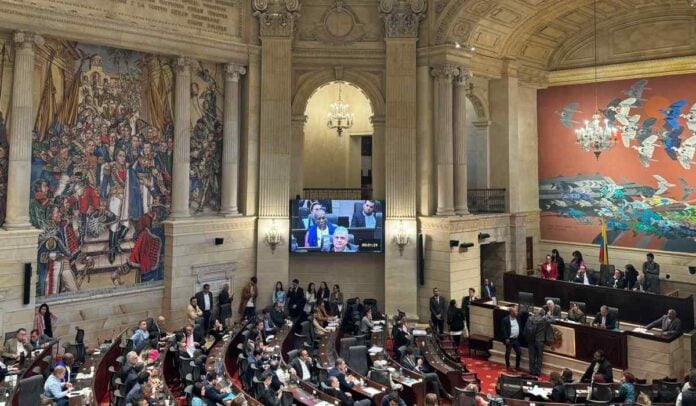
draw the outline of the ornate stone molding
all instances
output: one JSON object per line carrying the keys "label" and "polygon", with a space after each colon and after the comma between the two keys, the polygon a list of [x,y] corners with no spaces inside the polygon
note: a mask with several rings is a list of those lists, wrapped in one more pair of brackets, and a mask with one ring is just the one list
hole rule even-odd
{"label": "ornate stone molding", "polygon": [[271,37],[289,37],[293,35],[295,24],[295,20],[299,18],[300,3],[299,0],[253,0],[253,15],[259,17],[260,27],[260,35]]}
{"label": "ornate stone molding", "polygon": [[468,85],[468,90],[467,97],[473,90],[473,83],[470,83],[474,76],[472,71],[468,68],[462,67],[458,67],[459,73],[454,81],[455,85],[459,86]]}
{"label": "ornate stone molding", "polygon": [[23,32],[21,31],[19,32],[15,32],[13,38],[14,43],[18,46],[26,49],[35,46],[33,45],[41,46],[44,44],[44,40],[42,36],[34,33]]}
{"label": "ornate stone molding", "polygon": [[460,69],[454,65],[446,64],[442,64],[444,65],[439,65],[432,67],[431,71],[431,75],[438,80],[443,80],[452,81],[456,77],[460,76]]}
{"label": "ornate stone molding", "polygon": [[334,6],[328,8],[321,18],[321,21],[315,24],[313,34],[316,39],[324,43],[332,45],[349,45],[363,39],[367,33],[364,25],[353,11],[351,7],[346,5],[343,0],[337,0]]}
{"label": "ornate stone molding", "polygon": [[418,38],[419,21],[424,18],[427,7],[427,0],[380,0],[379,5],[379,11],[385,22],[385,34],[386,38]]}
{"label": "ornate stone molding", "polygon": [[231,80],[235,82],[238,82],[242,76],[246,74],[246,69],[244,66],[237,64],[231,63],[225,65],[224,69],[226,77],[226,80]]}
{"label": "ornate stone molding", "polygon": [[192,64],[192,59],[191,59],[187,57],[176,57],[174,62],[176,73],[190,73],[190,69]]}

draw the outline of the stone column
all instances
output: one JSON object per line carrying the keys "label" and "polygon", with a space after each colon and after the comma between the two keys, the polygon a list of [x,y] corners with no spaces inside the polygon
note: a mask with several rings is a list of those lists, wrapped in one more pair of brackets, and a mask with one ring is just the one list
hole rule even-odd
{"label": "stone column", "polygon": [[174,128],[174,145],[172,179],[172,192],[171,215],[172,219],[190,217],[189,209],[190,161],[190,94],[191,72],[191,61],[184,57],[178,57],[175,64],[176,68],[175,83]]}
{"label": "stone column", "polygon": [[385,199],[385,120],[384,116],[372,116],[371,121],[373,126],[372,147],[372,180],[373,198],[381,200]]}
{"label": "stone column", "polygon": [[260,117],[259,113],[260,97],[260,83],[261,79],[260,64],[260,50],[257,48],[250,48],[247,73],[244,89],[245,89],[245,99],[243,104],[244,116],[243,125],[244,143],[244,150],[241,167],[243,174],[242,180],[244,193],[242,203],[242,209],[245,216],[255,216],[258,210],[259,142],[259,125]]}
{"label": "stone column", "polygon": [[[385,23],[386,63],[385,75],[386,79],[385,94],[386,103],[385,132],[385,190],[387,204],[386,209],[385,234],[385,309],[400,309],[413,316],[417,315],[416,240],[416,136],[417,130],[416,117],[417,113],[416,106],[417,93],[416,84],[416,43],[418,36],[419,21],[423,18],[427,5],[426,0],[379,0],[379,10]],[[403,232],[410,237],[410,243],[403,247],[397,247],[393,238]]]}
{"label": "stone column", "polygon": [[454,80],[453,111],[453,142],[454,158],[453,162],[454,168],[453,178],[454,182],[454,201],[455,213],[458,215],[465,215],[469,214],[467,200],[468,178],[467,167],[468,163],[467,130],[466,118],[467,114],[466,107],[467,94],[469,90],[468,81],[472,76],[471,72],[466,69],[460,68],[458,77]]}
{"label": "stone column", "polygon": [[291,187],[290,196],[293,197],[297,195],[303,196],[303,189],[304,185],[303,180],[303,160],[304,138],[304,127],[308,117],[304,115],[292,115],[291,140]]}
{"label": "stone column", "polygon": [[435,184],[433,169],[433,130],[432,126],[433,102],[433,92],[432,79],[429,65],[422,65],[417,67],[417,124],[418,128],[417,147],[417,154],[418,170],[417,170],[419,193],[418,194],[418,213],[422,216],[430,216],[434,214],[435,208],[434,184]]}
{"label": "stone column", "polygon": [[449,216],[454,215],[454,196],[453,189],[454,185],[453,162],[453,110],[452,106],[453,98],[452,79],[459,75],[459,69],[451,65],[441,65],[433,68],[431,73],[435,79],[435,122],[437,177],[437,206],[436,215],[441,216]]}
{"label": "stone column", "polygon": [[35,51],[34,46],[43,44],[43,38],[36,34],[21,32],[14,33],[15,53],[12,94],[11,115],[9,137],[9,158],[6,213],[4,228],[8,230],[26,229],[31,227],[29,219],[29,206],[31,166],[32,130],[34,122],[32,101],[33,95],[33,80]]}
{"label": "stone column", "polygon": [[[260,124],[259,143],[259,214],[257,242],[257,272],[259,291],[258,307],[264,307],[270,303],[272,288],[277,280],[287,281],[289,270],[289,251],[287,245],[289,241],[289,201],[291,162],[291,137],[288,133],[292,125],[291,109],[292,95],[292,42],[296,19],[300,8],[299,0],[253,0],[254,15],[258,16],[260,26],[261,52]],[[266,236],[273,229],[280,234],[282,243],[272,247],[266,242]]]}
{"label": "stone column", "polygon": [[239,98],[239,78],[247,72],[243,66],[228,63],[225,67],[224,110],[222,164],[222,192],[220,213],[225,216],[239,216],[238,206],[239,151],[239,136],[240,126],[239,117],[240,113]]}

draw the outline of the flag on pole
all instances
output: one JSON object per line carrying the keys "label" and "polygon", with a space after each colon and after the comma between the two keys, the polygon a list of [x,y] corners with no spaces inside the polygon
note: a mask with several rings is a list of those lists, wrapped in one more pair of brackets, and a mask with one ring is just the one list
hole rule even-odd
{"label": "flag on pole", "polygon": [[607,233],[607,226],[604,217],[601,217],[601,234],[599,242],[600,247],[599,254],[599,260],[600,264],[605,264],[605,265],[609,264],[608,244]]}

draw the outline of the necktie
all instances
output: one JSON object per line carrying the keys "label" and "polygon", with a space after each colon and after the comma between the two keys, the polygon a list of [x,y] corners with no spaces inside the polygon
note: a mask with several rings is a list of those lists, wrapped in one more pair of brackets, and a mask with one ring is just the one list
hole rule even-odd
{"label": "necktie", "polygon": [[602,327],[606,327],[606,318],[604,315],[602,318]]}

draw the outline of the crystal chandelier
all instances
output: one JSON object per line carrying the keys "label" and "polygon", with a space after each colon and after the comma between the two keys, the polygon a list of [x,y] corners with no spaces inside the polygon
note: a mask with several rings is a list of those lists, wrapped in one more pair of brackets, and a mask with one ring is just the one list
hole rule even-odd
{"label": "crystal chandelier", "polygon": [[607,119],[603,120],[598,108],[597,81],[597,0],[595,0],[593,17],[594,21],[594,82],[595,104],[595,111],[590,121],[585,121],[584,126],[575,130],[576,134],[576,143],[586,152],[592,151],[598,160],[601,153],[610,149],[615,146],[617,139],[616,134],[616,130]]}
{"label": "crystal chandelier", "polygon": [[598,160],[601,153],[614,147],[617,141],[616,133],[616,129],[611,125],[607,119],[602,120],[602,116],[600,115],[599,111],[595,111],[590,121],[585,121],[585,126],[576,130],[576,143],[586,152],[592,151]]}
{"label": "crystal chandelier", "polygon": [[352,127],[354,114],[349,112],[350,105],[343,102],[341,97],[342,91],[341,86],[341,82],[337,82],[339,86],[338,99],[336,102],[330,104],[330,110],[328,114],[327,128],[332,129],[336,129],[338,136],[342,136],[344,130]]}

